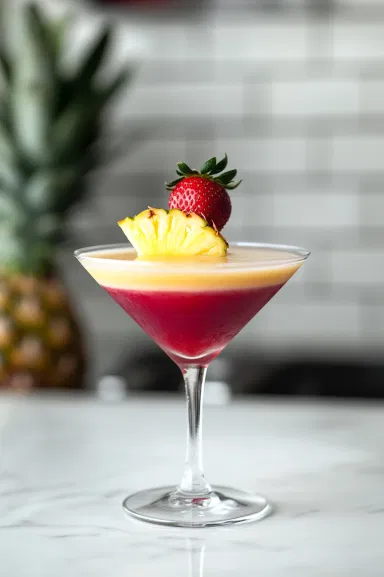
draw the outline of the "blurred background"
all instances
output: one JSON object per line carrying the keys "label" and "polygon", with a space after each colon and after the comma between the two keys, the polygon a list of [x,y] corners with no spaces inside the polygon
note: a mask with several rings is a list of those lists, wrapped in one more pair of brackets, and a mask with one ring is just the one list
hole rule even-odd
{"label": "blurred background", "polygon": [[[224,232],[228,240],[266,241],[300,245],[313,251],[305,266],[212,365],[208,393],[212,399],[226,399],[229,392],[372,396],[384,396],[384,365],[382,352],[384,332],[384,161],[384,1],[378,0],[133,0],[63,1],[49,0],[39,2],[51,19],[70,10],[75,13],[65,54],[69,66],[74,66],[103,23],[111,21],[116,33],[102,73],[107,80],[128,64],[133,73],[104,110],[99,161],[92,166],[86,177],[87,197],[68,218],[68,237],[58,254],[59,267],[80,318],[87,359],[87,384],[105,395],[120,394],[122,389],[179,389],[181,379],[169,361],[85,272],[72,256],[72,250],[81,246],[124,241],[116,221],[149,205],[167,206],[164,182],[172,177],[177,160],[200,166],[206,158],[228,154],[231,166],[238,168],[244,184],[232,194],[233,214]],[[2,16],[3,35],[17,40],[17,11],[22,0],[13,0]]]}

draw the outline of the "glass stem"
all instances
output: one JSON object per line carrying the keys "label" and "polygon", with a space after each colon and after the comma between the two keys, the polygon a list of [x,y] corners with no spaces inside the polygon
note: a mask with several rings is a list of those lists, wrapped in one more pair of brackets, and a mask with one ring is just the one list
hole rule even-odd
{"label": "glass stem", "polygon": [[187,436],[187,448],[184,472],[178,491],[189,496],[202,496],[211,493],[211,487],[204,477],[202,453],[202,420],[203,398],[204,385],[207,369],[206,367],[187,367],[182,369],[185,385],[187,404],[188,421]]}

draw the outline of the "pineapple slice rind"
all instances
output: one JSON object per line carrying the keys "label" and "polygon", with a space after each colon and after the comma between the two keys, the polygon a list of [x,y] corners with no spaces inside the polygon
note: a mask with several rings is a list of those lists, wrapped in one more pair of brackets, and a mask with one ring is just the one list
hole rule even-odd
{"label": "pineapple slice rind", "polygon": [[225,256],[227,252],[227,244],[224,238],[216,231],[202,218],[196,214],[188,214],[176,209],[168,211],[164,209],[149,208],[134,217],[128,217],[117,222],[136,251],[139,257],[152,256]]}

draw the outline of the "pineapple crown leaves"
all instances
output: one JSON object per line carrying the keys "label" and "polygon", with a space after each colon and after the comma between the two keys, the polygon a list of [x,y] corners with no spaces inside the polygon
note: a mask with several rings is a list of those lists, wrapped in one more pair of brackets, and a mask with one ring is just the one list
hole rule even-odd
{"label": "pineapple crown leaves", "polygon": [[0,77],[3,84],[8,84],[11,78],[11,71],[9,62],[7,57],[4,51],[3,51],[0,46]]}
{"label": "pineapple crown leaves", "polygon": [[103,114],[110,101],[131,78],[133,70],[131,65],[124,67],[107,79],[101,74],[113,39],[113,30],[107,23],[94,35],[94,39],[83,50],[74,66],[70,68],[63,66],[69,32],[73,19],[67,16],[53,20],[46,15],[44,7],[34,2],[28,2],[16,13],[22,33],[17,45],[13,47],[4,34],[0,36],[0,232],[2,247],[0,254],[0,268],[10,268],[9,255],[20,270],[45,268],[44,262],[52,258],[57,244],[65,237],[67,215],[85,197],[88,189],[83,176],[100,161],[97,147],[102,128]]}
{"label": "pineapple crown leaves", "polygon": [[[124,68],[108,81],[101,81],[100,72],[105,62],[113,37],[113,31],[109,25],[104,25],[90,45],[85,49],[75,70],[64,70],[61,62],[67,35],[72,21],[68,17],[53,21],[46,17],[42,8],[33,2],[25,5],[21,11],[21,21],[24,32],[17,50],[13,52],[2,43],[0,47],[0,124],[6,126],[6,116],[11,117],[8,126],[13,134],[14,146],[18,148],[22,163],[31,167],[53,165],[67,160],[72,151],[74,162],[79,162],[79,156],[86,148],[94,143],[105,108],[114,95],[131,79],[132,73],[131,67]],[[71,121],[68,129],[67,123],[69,115]]]}
{"label": "pineapple crown leaves", "polygon": [[185,178],[189,177],[198,176],[217,183],[227,190],[234,190],[241,184],[242,180],[236,181],[234,179],[237,174],[237,170],[235,169],[223,172],[226,168],[228,163],[228,158],[226,153],[224,158],[219,161],[217,161],[216,157],[212,157],[203,164],[199,171],[195,169],[191,169],[185,162],[178,162],[176,172],[180,178],[166,184],[166,189],[170,191]]}

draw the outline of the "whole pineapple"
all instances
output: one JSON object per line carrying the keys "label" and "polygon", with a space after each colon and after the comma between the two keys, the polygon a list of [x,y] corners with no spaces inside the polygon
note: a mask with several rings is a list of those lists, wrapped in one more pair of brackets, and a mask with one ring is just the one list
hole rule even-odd
{"label": "whole pineapple", "polygon": [[110,40],[110,30],[105,28],[72,73],[62,68],[65,34],[68,28],[66,23],[49,21],[35,4],[29,4],[22,10],[23,34],[16,52],[0,45],[0,385],[20,388],[38,386],[80,387],[84,372],[84,355],[80,333],[65,289],[58,276],[55,264],[58,245],[65,239],[66,223],[71,209],[86,196],[85,173],[98,162],[94,146],[98,139],[104,109],[109,100],[127,80],[128,70],[121,71],[111,83],[102,83],[98,77]]}

